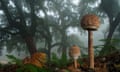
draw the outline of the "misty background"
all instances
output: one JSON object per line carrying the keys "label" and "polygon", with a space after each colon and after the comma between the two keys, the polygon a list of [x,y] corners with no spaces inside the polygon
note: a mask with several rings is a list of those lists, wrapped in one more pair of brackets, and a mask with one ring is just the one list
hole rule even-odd
{"label": "misty background", "polygon": [[[115,38],[119,39],[120,33],[120,1],[118,0],[0,0],[0,60],[3,61],[7,61],[6,54],[10,54],[14,55],[19,58],[23,58],[33,53],[37,50],[38,51],[47,53],[49,58],[51,58],[51,53],[55,53],[59,56],[63,53],[68,53],[68,49],[73,45],[75,44],[79,46],[81,50],[81,54],[83,55],[87,55],[88,37],[87,31],[83,30],[80,25],[80,21],[82,17],[86,14],[96,14],[100,19],[100,26],[98,30],[93,32],[94,36],[94,46],[100,45],[104,45],[109,44],[114,45],[116,49],[114,50],[119,50],[120,42],[114,43],[110,41],[111,40]],[[96,55],[98,55],[100,51],[101,52],[105,52],[104,46],[103,48],[95,48],[94,50]],[[107,41],[99,41],[102,39],[111,39],[109,40]]]}

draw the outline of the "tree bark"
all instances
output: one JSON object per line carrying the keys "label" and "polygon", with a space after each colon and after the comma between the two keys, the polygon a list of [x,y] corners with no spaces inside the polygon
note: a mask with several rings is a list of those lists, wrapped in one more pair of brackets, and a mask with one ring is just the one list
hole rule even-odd
{"label": "tree bark", "polygon": [[3,10],[7,18],[9,25],[12,27],[19,29],[19,33],[21,36],[25,41],[28,47],[28,48],[30,55],[31,55],[36,52],[37,52],[36,45],[35,45],[33,37],[29,34],[27,30],[25,25],[25,21],[23,17],[24,17],[23,14],[22,9],[21,11],[21,7],[20,9],[18,5],[17,4],[16,2],[15,5],[16,5],[18,6],[16,6],[18,11],[20,11],[17,13],[21,16],[17,17],[20,19],[20,22],[15,22],[17,21],[12,19],[12,14],[11,16],[7,6],[3,0],[0,0]]}
{"label": "tree bark", "polygon": [[107,40],[104,45],[104,46],[100,52],[100,55],[104,55],[105,53],[104,49],[109,45],[111,44],[111,40],[115,30],[119,24],[120,22],[119,18],[120,20],[120,11],[117,16],[113,22],[110,18],[110,22],[109,20],[110,24],[109,33],[108,32]]}
{"label": "tree bark", "polygon": [[48,61],[50,64],[51,60],[51,41],[49,41],[48,44]]}
{"label": "tree bark", "polygon": [[116,28],[119,24],[120,20],[120,13],[118,13],[118,14],[114,21],[110,22],[110,28],[109,33],[107,37],[107,38],[111,39],[114,32]]}
{"label": "tree bark", "polygon": [[28,51],[30,52],[30,56],[31,55],[37,52],[36,46],[34,42],[34,40],[32,36],[25,36],[27,37],[23,37],[23,38],[25,41],[28,47]]}

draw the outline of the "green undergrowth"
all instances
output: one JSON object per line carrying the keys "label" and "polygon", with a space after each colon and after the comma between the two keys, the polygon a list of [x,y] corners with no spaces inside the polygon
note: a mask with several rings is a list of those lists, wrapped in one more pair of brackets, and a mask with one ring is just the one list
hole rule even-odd
{"label": "green undergrowth", "polygon": [[21,59],[14,57],[16,56],[10,55],[6,55],[7,57],[10,61],[9,63],[12,64],[13,63],[17,65],[18,67],[16,70],[16,72],[53,72],[48,68],[41,68],[34,66],[36,65],[28,64],[23,64]]}

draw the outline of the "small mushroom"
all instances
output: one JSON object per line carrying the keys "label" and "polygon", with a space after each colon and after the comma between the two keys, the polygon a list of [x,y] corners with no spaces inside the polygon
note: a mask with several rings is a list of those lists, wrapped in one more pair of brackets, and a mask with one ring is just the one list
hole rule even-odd
{"label": "small mushroom", "polygon": [[78,46],[74,45],[70,48],[69,53],[70,57],[74,59],[74,63],[76,69],[77,67],[77,60],[80,55],[80,48]]}

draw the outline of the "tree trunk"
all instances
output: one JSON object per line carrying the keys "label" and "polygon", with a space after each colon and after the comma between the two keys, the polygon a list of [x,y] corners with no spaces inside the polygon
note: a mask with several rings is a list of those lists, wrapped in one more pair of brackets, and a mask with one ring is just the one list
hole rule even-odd
{"label": "tree trunk", "polygon": [[30,54],[31,55],[37,52],[36,46],[34,41],[33,38],[34,37],[28,36],[27,36],[23,38],[25,41],[27,45],[28,49],[28,50]]}
{"label": "tree trunk", "polygon": [[108,35],[107,38],[111,39],[114,32],[116,28],[119,24],[120,20],[120,14],[119,12],[116,18],[110,25],[110,30]]}
{"label": "tree trunk", "polygon": [[101,51],[100,50],[100,55],[104,55],[105,53],[105,51],[104,51],[106,47],[110,45],[111,44],[111,40],[114,32],[118,25],[119,25],[120,21],[119,18],[120,20],[120,13],[118,13],[118,14],[114,21],[113,22],[111,18],[110,21],[110,25],[109,32],[107,38],[107,40],[104,45],[104,49],[103,47]]}
{"label": "tree trunk", "polygon": [[17,8],[18,12],[20,16],[19,15],[20,22],[17,22],[11,18],[13,17],[11,16],[7,6],[3,0],[0,0],[0,1],[2,5],[3,10],[6,16],[10,26],[15,28],[19,29],[20,32],[19,32],[23,39],[23,41],[24,39],[28,47],[28,49],[30,53],[30,55],[31,55],[36,52],[37,52],[36,45],[35,45],[33,37],[29,34],[26,28],[25,23],[26,23],[24,19],[23,13],[20,7],[19,7],[17,2],[15,0],[15,4]]}
{"label": "tree trunk", "polygon": [[48,42],[48,61],[50,64],[51,60],[51,42]]}
{"label": "tree trunk", "polygon": [[65,34],[63,34],[62,41],[62,55],[66,55],[67,53],[67,40],[66,42],[67,36],[66,38]]}

